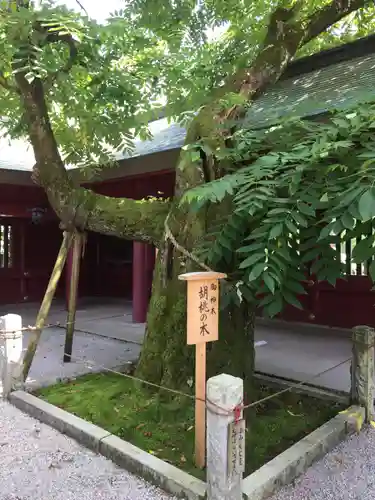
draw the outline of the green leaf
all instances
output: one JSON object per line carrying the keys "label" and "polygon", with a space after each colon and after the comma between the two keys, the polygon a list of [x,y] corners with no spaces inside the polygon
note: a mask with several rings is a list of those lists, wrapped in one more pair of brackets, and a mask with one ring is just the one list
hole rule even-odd
{"label": "green leaf", "polygon": [[254,266],[254,267],[251,271],[248,277],[248,281],[251,282],[256,280],[261,274],[264,271],[265,263],[263,262]]}
{"label": "green leaf", "polygon": [[297,207],[299,211],[305,215],[310,216],[314,216],[315,214],[315,210],[311,206],[306,204],[306,203],[301,202],[297,202]]}
{"label": "green leaf", "polygon": [[348,210],[348,211],[352,217],[356,220],[361,220],[361,216],[358,209],[358,203],[356,202],[349,205]]}
{"label": "green leaf", "polygon": [[290,280],[285,282],[285,287],[292,292],[293,292],[299,295],[305,295],[308,293],[307,292],[303,286],[299,282]]}
{"label": "green leaf", "polygon": [[283,308],[283,304],[281,296],[277,295],[272,302],[271,302],[266,306],[264,308],[264,313],[271,318],[275,316],[281,312]]}
{"label": "green leaf", "polygon": [[279,284],[280,285],[283,281],[283,274],[278,266],[277,267],[271,263],[269,262],[267,265],[267,270],[272,277],[274,278],[275,282]]}
{"label": "green leaf", "polygon": [[283,224],[278,224],[272,228],[269,234],[269,240],[274,239],[278,237],[282,234],[283,230]]}
{"label": "green leaf", "polygon": [[341,217],[341,222],[344,227],[345,228],[350,230],[354,228],[355,226],[355,219],[351,216],[349,212],[346,212],[342,218]]}
{"label": "green leaf", "polygon": [[318,241],[323,240],[330,236],[330,235],[332,231],[332,224],[329,224],[325,226],[321,231],[318,238]]}
{"label": "green leaf", "polygon": [[357,199],[359,195],[363,192],[363,187],[355,187],[354,189],[351,187],[342,198],[337,207],[338,208],[344,207],[350,204],[355,200]]}
{"label": "green leaf", "polygon": [[287,302],[293,306],[301,310],[303,310],[303,308],[300,302],[295,296],[294,294],[289,292],[288,290],[284,289],[282,293],[283,296],[286,301]]}
{"label": "green leaf", "polygon": [[289,231],[294,234],[298,234],[298,230],[297,226],[294,225],[293,222],[290,221],[290,219],[286,219],[285,222],[286,225]]}
{"label": "green leaf", "polygon": [[262,307],[263,307],[268,305],[275,300],[274,295],[270,294],[266,294],[261,300],[259,303],[259,306]]}
{"label": "green leaf", "polygon": [[321,253],[321,249],[320,247],[316,247],[314,248],[313,248],[304,254],[303,254],[302,258],[302,262],[310,262],[316,259]]}
{"label": "green leaf", "polygon": [[365,262],[371,258],[375,254],[375,249],[373,246],[374,240],[374,236],[369,236],[371,237],[366,238],[357,243],[353,250],[352,254],[352,258],[353,262],[357,263],[361,263]]}
{"label": "green leaf", "polygon": [[287,210],[284,208],[277,208],[270,210],[267,215],[267,216],[280,215],[285,215],[289,213],[289,210]]}
{"label": "green leaf", "polygon": [[276,251],[269,254],[268,259],[269,264],[275,264],[278,269],[282,270],[286,267],[286,263],[281,260],[280,255],[281,254],[276,254]]}
{"label": "green leaf", "polygon": [[287,247],[278,246],[276,251],[278,256],[282,257],[286,262],[290,261],[290,254]]}
{"label": "green leaf", "polygon": [[300,213],[296,212],[292,212],[291,216],[292,216],[296,223],[302,226],[303,227],[308,227],[308,224],[306,220]]}
{"label": "green leaf", "polygon": [[297,281],[301,282],[305,279],[305,275],[298,269],[299,268],[295,269],[291,267],[291,268],[288,269],[288,276],[292,278]]}
{"label": "green leaf", "polygon": [[369,268],[369,274],[373,282],[375,282],[375,260],[373,260],[370,265]]}
{"label": "green leaf", "polygon": [[262,276],[265,284],[272,294],[274,294],[275,290],[275,280],[266,272],[264,272]]}
{"label": "green leaf", "polygon": [[359,212],[361,216],[362,221],[365,222],[369,220],[375,216],[375,189],[371,188],[364,193],[359,200],[358,207]]}
{"label": "green leaf", "polygon": [[239,253],[249,253],[255,251],[255,250],[264,249],[264,244],[262,243],[254,243],[256,244],[249,245],[242,247],[241,247],[236,251]]}
{"label": "green leaf", "polygon": [[311,267],[311,273],[317,273],[324,265],[324,260],[322,259],[318,259],[314,261]]}
{"label": "green leaf", "polygon": [[[249,267],[253,265],[257,262],[262,259],[264,260],[265,258],[265,254],[263,253],[265,252],[261,253],[254,254],[250,256],[243,261],[241,263],[239,266],[240,269],[244,269]],[[263,266],[265,265],[263,264],[262,264]]]}

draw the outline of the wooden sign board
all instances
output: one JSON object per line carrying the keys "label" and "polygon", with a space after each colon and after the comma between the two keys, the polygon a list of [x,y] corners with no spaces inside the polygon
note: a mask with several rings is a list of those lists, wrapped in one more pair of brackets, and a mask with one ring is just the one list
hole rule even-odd
{"label": "wooden sign board", "polygon": [[225,274],[212,272],[199,272],[197,273],[189,273],[180,275],[180,279],[188,281],[187,300],[187,344],[192,345],[200,343],[205,343],[218,340],[219,310],[219,284],[218,280],[227,276]]}
{"label": "wooden sign board", "polygon": [[235,474],[242,474],[245,470],[245,435],[246,429],[245,425],[245,421],[246,420],[242,419],[238,421],[228,424],[228,442],[227,453],[228,451],[227,460],[227,472],[228,476]]}
{"label": "wooden sign board", "polygon": [[206,427],[206,407],[205,403],[206,395],[206,343],[212,341],[218,340],[219,310],[219,279],[226,278],[226,274],[213,272],[194,272],[180,275],[179,279],[184,280],[188,282],[187,299],[187,344],[195,346],[196,355],[195,372],[195,460],[197,467],[203,468],[205,464],[206,438],[205,439]]}

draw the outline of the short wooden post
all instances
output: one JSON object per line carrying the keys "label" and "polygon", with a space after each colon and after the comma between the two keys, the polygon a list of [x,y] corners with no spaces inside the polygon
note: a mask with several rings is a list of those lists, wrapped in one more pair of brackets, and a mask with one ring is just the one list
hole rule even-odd
{"label": "short wooden post", "polygon": [[209,379],[207,383],[207,500],[242,500],[242,482],[245,465],[245,422],[242,417],[243,393],[243,380],[226,374],[222,374]]}
{"label": "short wooden post", "polygon": [[219,296],[219,284],[218,280],[226,277],[224,273],[208,272],[194,272],[180,275],[179,279],[188,281],[187,298],[187,345],[196,345],[195,376],[195,459],[197,467],[201,468],[205,467],[206,406],[206,343],[218,340]]}
{"label": "short wooden post", "polygon": [[18,388],[22,383],[22,319],[20,315],[14,314],[8,314],[0,318],[0,370],[1,382],[0,391],[3,398],[7,398],[12,390]]}
{"label": "short wooden post", "polygon": [[79,281],[80,266],[84,234],[77,231],[74,234],[71,264],[70,284],[66,332],[63,360],[65,362],[71,362],[73,342],[73,338],[75,326],[75,321],[77,305],[77,300]]}
{"label": "short wooden post", "polygon": [[374,353],[375,333],[374,329],[367,326],[358,326],[352,329],[353,349],[352,348],[351,382],[351,403],[361,406],[365,408],[366,416],[366,422],[368,423],[374,420],[374,398],[375,394],[374,375],[374,364],[375,360]]}
{"label": "short wooden post", "polygon": [[23,362],[23,379],[26,381],[37,347],[46,319],[48,316],[50,308],[56,289],[57,285],[62,273],[68,252],[72,243],[73,235],[71,232],[65,232],[64,236],[48,285],[36,319],[35,329],[32,332],[28,347]]}

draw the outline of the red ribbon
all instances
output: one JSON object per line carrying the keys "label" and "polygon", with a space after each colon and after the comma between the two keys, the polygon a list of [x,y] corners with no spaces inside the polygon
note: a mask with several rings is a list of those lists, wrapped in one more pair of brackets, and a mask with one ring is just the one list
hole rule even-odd
{"label": "red ribbon", "polygon": [[242,407],[241,405],[237,405],[234,409],[234,419],[235,423],[238,423],[240,421],[241,417]]}

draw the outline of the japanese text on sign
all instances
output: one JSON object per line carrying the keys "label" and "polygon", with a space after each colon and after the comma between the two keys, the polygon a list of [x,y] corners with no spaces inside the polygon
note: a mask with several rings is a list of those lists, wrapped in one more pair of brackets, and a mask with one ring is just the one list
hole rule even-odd
{"label": "japanese text on sign", "polygon": [[228,450],[227,463],[228,475],[235,474],[239,474],[245,471],[245,420],[242,419],[237,422],[233,422],[228,425]]}
{"label": "japanese text on sign", "polygon": [[199,300],[200,334],[202,336],[210,335],[210,332],[208,328],[209,320],[209,316],[217,316],[217,300],[216,293],[218,285],[216,283],[212,283],[209,285],[205,284],[200,286],[198,294]]}
{"label": "japanese text on sign", "polygon": [[217,280],[197,280],[195,281],[190,281],[188,285],[187,324],[187,343],[190,344],[204,343],[218,340],[219,302],[219,285]]}

